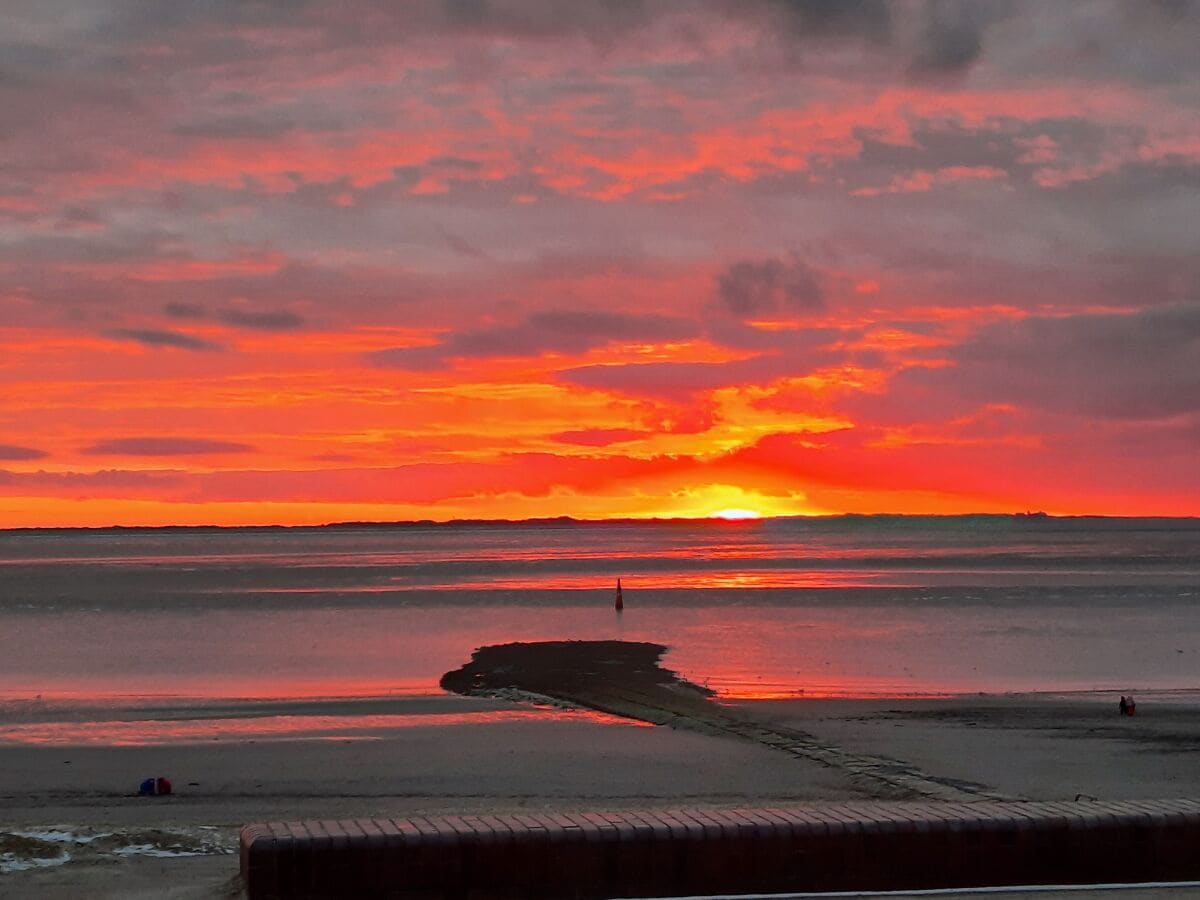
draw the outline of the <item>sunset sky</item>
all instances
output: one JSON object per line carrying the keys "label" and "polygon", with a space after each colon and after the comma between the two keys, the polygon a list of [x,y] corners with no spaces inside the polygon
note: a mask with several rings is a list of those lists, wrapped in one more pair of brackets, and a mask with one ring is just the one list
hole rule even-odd
{"label": "sunset sky", "polygon": [[392,3],[375,0],[6,0],[0,13],[0,526],[319,523],[346,520],[639,516],[1044,510],[1062,514],[1200,515],[1200,3],[1178,0],[1027,2],[468,0]]}

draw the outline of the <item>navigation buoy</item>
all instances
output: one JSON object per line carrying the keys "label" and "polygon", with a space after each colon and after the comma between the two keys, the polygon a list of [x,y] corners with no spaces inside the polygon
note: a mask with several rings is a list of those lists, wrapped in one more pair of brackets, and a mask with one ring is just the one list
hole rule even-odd
{"label": "navigation buoy", "polygon": [[617,582],[615,601],[615,608],[618,612],[623,610],[623,594],[620,577]]}

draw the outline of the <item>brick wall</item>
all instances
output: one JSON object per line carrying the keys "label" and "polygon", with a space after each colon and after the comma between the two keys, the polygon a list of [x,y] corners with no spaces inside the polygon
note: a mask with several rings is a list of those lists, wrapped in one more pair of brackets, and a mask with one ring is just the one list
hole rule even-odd
{"label": "brick wall", "polygon": [[1200,879],[1200,801],[1093,802],[864,803],[776,808],[425,817],[255,824],[241,831],[241,870],[251,900],[274,898],[388,898],[394,900],[545,898],[549,900],[746,893],[957,887],[982,885],[1162,881]]}

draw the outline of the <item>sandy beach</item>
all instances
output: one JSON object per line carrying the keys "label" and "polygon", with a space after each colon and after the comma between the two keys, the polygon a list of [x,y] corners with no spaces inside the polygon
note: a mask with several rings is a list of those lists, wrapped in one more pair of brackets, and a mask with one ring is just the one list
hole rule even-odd
{"label": "sandy beach", "polygon": [[[600,713],[497,697],[437,696],[386,699],[227,704],[218,708],[136,707],[79,713],[79,722],[64,721],[63,712],[10,703],[3,712],[0,753],[0,897],[236,897],[236,833],[248,821],[465,812],[769,805],[907,796],[1050,799],[1200,797],[1200,695],[1183,692],[1141,698],[1136,718],[1118,717],[1115,699],[1102,694],[980,695],[916,699],[812,699],[724,701],[666,684],[669,694],[685,698],[673,723],[654,725]],[[143,777],[171,777],[175,793],[165,797],[135,796]],[[646,702],[628,694],[630,681],[623,681],[623,704]],[[130,732],[148,736],[149,745],[131,741]],[[724,721],[736,722],[737,734],[722,730]]]}

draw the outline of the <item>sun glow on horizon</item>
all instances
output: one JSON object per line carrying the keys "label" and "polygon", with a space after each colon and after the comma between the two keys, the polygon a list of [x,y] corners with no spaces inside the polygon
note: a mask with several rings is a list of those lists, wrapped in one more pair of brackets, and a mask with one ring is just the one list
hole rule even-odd
{"label": "sun glow on horizon", "polygon": [[730,521],[739,521],[754,520],[762,518],[762,514],[754,510],[742,508],[727,508],[711,513],[708,518]]}

